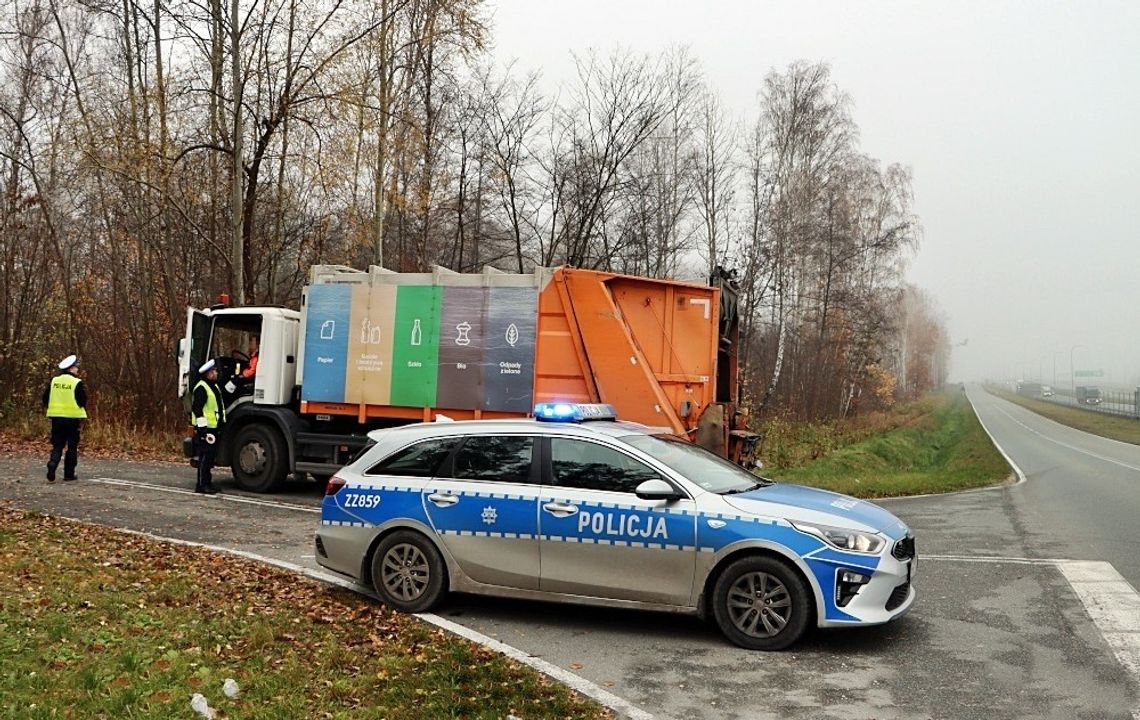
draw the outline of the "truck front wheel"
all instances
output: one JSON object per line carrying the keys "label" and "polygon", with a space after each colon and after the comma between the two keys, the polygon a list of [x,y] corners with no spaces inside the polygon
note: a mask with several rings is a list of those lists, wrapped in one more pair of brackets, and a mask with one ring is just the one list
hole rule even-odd
{"label": "truck front wheel", "polygon": [[282,484],[287,474],[284,442],[277,430],[261,424],[255,423],[244,426],[239,430],[232,446],[232,469],[235,480],[240,488],[251,492],[264,493],[273,491]]}

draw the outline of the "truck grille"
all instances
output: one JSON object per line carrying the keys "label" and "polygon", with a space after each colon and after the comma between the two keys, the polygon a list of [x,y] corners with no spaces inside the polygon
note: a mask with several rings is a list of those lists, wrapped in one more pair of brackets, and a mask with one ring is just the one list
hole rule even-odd
{"label": "truck grille", "polygon": [[887,611],[891,611],[902,605],[906,600],[909,594],[910,588],[910,582],[908,581],[898,586],[893,590],[886,603],[885,608]]}
{"label": "truck grille", "polygon": [[899,560],[906,560],[915,557],[916,548],[915,545],[915,540],[913,536],[908,535],[907,537],[898,541],[895,545],[892,551],[892,555]]}

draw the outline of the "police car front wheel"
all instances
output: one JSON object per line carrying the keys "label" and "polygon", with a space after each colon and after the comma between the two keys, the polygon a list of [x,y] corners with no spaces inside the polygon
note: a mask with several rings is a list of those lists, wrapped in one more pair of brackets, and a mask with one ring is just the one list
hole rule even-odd
{"label": "police car front wheel", "polygon": [[740,647],[756,650],[781,650],[795,643],[806,630],[812,609],[808,588],[801,576],[786,564],[775,558],[763,556],[754,556],[735,561],[720,574],[714,587],[713,598],[713,613],[718,626],[728,639]]}
{"label": "police car front wheel", "polygon": [[372,583],[383,602],[391,607],[407,612],[422,612],[430,609],[439,603],[446,592],[446,569],[443,559],[432,543],[418,532],[401,530],[393,533],[382,540],[372,558]]}

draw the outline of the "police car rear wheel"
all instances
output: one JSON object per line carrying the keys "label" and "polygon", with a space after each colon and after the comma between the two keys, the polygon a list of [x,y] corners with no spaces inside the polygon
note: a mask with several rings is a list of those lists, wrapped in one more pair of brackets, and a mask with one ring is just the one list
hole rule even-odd
{"label": "police car rear wheel", "polygon": [[741,647],[757,650],[780,650],[789,646],[801,637],[807,627],[811,609],[811,603],[807,587],[801,576],[776,558],[758,556],[741,559],[729,565],[719,577],[714,587],[713,600],[714,616],[719,627],[729,640]]}
{"label": "police car rear wheel", "polygon": [[423,612],[437,605],[442,599],[446,591],[446,569],[442,558],[432,543],[421,535],[411,531],[399,531],[385,538],[377,548],[372,561],[372,583],[385,604],[406,612]]}

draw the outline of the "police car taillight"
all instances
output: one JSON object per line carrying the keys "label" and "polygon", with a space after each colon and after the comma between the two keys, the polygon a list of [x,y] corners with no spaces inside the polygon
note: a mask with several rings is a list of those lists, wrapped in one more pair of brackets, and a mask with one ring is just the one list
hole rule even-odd
{"label": "police car taillight", "polygon": [[616,408],[608,404],[560,403],[540,403],[535,406],[534,415],[537,420],[548,422],[580,422],[590,420],[617,420]]}
{"label": "police car taillight", "polygon": [[346,480],[338,475],[334,475],[328,482],[326,486],[326,496],[335,496],[346,484]]}

